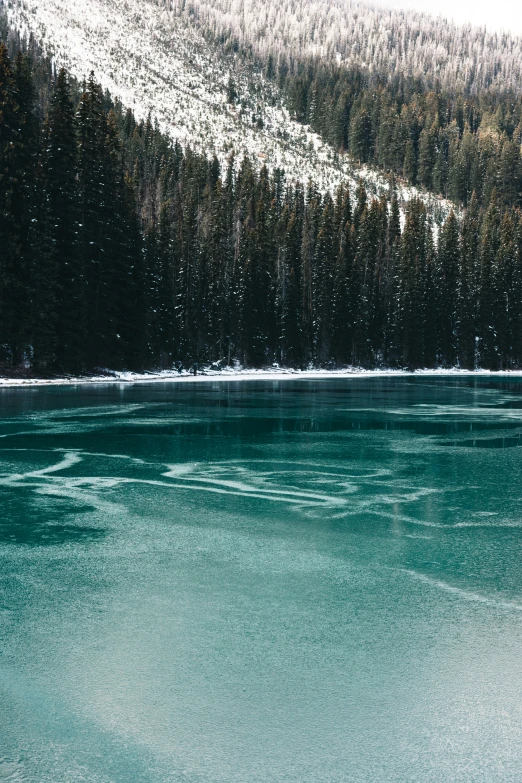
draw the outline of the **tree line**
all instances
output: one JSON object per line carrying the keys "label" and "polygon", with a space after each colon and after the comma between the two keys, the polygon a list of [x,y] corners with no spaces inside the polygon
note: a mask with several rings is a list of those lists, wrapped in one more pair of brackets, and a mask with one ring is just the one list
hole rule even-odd
{"label": "tree line", "polygon": [[513,368],[522,366],[522,215],[516,207],[506,205],[493,189],[487,209],[473,195],[462,220],[451,211],[440,231],[434,229],[421,199],[411,199],[402,220],[396,195],[370,200],[361,182],[355,195],[342,185],[334,195],[320,193],[313,182],[288,184],[281,171],[258,170],[250,159],[231,160],[223,172],[218,162],[172,144],[151,120],[141,121],[103,94],[93,75],[82,85],[72,84],[64,70],[40,69],[35,80],[35,56],[19,52],[14,58],[0,45],[0,361],[3,372],[27,371],[44,373],[92,371],[96,369],[142,369],[196,361],[261,366],[275,362],[293,367],[343,365],[417,367]]}

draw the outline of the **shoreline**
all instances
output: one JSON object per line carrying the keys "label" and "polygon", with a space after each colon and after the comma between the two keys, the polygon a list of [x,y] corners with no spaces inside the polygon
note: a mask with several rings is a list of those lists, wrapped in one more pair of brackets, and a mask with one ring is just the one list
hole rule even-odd
{"label": "shoreline", "polygon": [[0,378],[0,389],[58,386],[101,385],[122,385],[156,383],[197,383],[214,382],[308,380],[345,379],[380,377],[461,377],[465,376],[482,377],[522,377],[522,370],[506,370],[502,371],[447,369],[423,369],[412,371],[393,369],[385,369],[367,370],[355,368],[348,368],[337,370],[298,370],[278,368],[267,369],[229,370],[203,370],[195,376],[187,371],[182,374],[172,370],[142,373],[124,372],[116,372],[110,375],[51,378]]}

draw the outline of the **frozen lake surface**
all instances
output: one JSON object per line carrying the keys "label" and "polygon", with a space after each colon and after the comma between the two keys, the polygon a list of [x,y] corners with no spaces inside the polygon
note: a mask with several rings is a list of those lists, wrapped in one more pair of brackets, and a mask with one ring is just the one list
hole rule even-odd
{"label": "frozen lake surface", "polygon": [[0,390],[0,780],[21,783],[443,783],[519,783],[522,769],[522,378],[444,376],[55,387]]}

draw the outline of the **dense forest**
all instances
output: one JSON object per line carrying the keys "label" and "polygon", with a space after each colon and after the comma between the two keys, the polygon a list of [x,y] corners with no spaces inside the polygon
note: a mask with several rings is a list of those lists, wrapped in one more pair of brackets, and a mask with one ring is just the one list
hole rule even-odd
{"label": "dense forest", "polygon": [[505,32],[500,33],[472,24],[458,25],[434,13],[421,13],[408,9],[389,8],[367,0],[230,0],[147,0],[153,4],[192,21],[206,36],[218,39],[225,48],[232,47],[262,61],[272,58],[275,65],[293,69],[294,65],[312,60],[346,69],[358,69],[387,76],[390,80],[412,78],[429,90],[438,83],[448,91],[477,95],[489,90],[519,90],[522,86],[522,37]]}
{"label": "dense forest", "polygon": [[235,54],[237,60],[263,72],[265,79],[278,87],[293,117],[321,135],[334,149],[452,201],[466,207],[474,193],[479,205],[487,208],[494,189],[502,206],[520,206],[522,198],[522,66],[522,38],[506,34],[500,35],[475,26],[457,26],[438,17],[350,2],[344,3],[331,0],[284,2],[273,0],[251,0],[237,4],[231,0],[195,0],[188,5],[177,0],[157,0],[178,13],[188,15],[210,41]]}
{"label": "dense forest", "polygon": [[[435,89],[425,89],[420,81],[401,77],[393,80],[355,68],[347,69],[326,65],[319,60],[296,65],[293,71],[280,70],[279,78],[294,116],[301,122],[309,124],[339,151],[350,153],[359,162],[373,165],[464,206],[468,205],[473,194],[481,206],[487,207],[494,189],[501,205],[520,206],[522,198],[522,99],[517,92],[485,91],[478,96],[445,90],[440,85]],[[268,74],[277,78],[270,60],[266,66]]]}
{"label": "dense forest", "polygon": [[[329,54],[303,55],[309,48],[296,42],[306,40],[303,25],[297,25],[287,50],[277,47],[272,33],[273,48],[269,49],[265,36],[256,41],[254,34],[247,36],[244,27],[233,24],[228,17],[218,25],[205,0],[200,0],[199,13],[206,22],[202,29],[208,37],[236,54],[237,60],[263,72],[266,81],[277,85],[293,118],[310,127],[339,153],[347,153],[355,160],[466,207],[473,196],[486,209],[493,193],[503,206],[522,206],[522,75],[500,81],[496,78],[507,60],[514,68],[512,56],[522,48],[520,39],[489,37],[491,43],[497,39],[496,61],[494,51],[488,51],[481,68],[476,60],[478,35],[484,48],[488,34],[471,29],[462,30],[432,19],[427,28],[416,30],[412,23],[418,15],[407,15],[406,31],[392,28],[388,37],[370,37],[370,22],[382,24],[385,10],[359,8],[350,18],[354,28],[343,40],[353,54],[365,46],[366,58],[350,56],[342,63],[335,56],[335,46]],[[439,27],[448,35],[452,31],[455,38],[441,40],[447,50],[448,73],[419,49],[419,41],[436,41]],[[386,58],[376,50],[389,44],[393,39],[403,55],[402,67],[378,67]],[[465,67],[466,56],[474,52],[473,64]],[[397,24],[402,17],[400,12],[389,12]],[[461,71],[467,75],[460,80],[453,76]],[[405,38],[403,51],[399,45],[401,35]],[[326,34],[322,26],[317,38]],[[225,22],[229,23],[228,33],[224,31]],[[297,40],[297,29],[303,33]]]}
{"label": "dense forest", "polygon": [[214,362],[261,366],[275,362],[290,366],[382,365],[411,368],[441,366],[505,368],[522,367],[522,214],[493,186],[487,207],[473,195],[462,220],[452,212],[436,237],[422,200],[411,199],[402,226],[399,206],[391,188],[389,197],[370,201],[362,184],[354,195],[342,186],[335,195],[321,194],[313,182],[289,185],[280,171],[259,170],[248,158],[234,161],[222,172],[218,163],[171,143],[150,120],[139,122],[99,88],[93,75],[79,86],[39,55],[34,46],[21,48],[12,41],[0,49],[0,359],[3,372],[72,373],[102,369],[169,367],[174,362]]}

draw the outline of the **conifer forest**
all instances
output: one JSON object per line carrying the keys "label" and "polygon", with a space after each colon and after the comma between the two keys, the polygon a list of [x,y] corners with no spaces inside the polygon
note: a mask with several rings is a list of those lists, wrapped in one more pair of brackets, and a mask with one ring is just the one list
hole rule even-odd
{"label": "conifer forest", "polygon": [[[355,192],[346,184],[329,193],[312,181],[289,181],[282,170],[258,166],[250,158],[231,155],[227,165],[172,142],[153,119],[141,120],[100,88],[94,73],[80,84],[41,54],[38,48],[6,34],[0,49],[0,370],[4,373],[79,373],[99,370],[167,368],[176,363],[330,368],[344,366],[414,368],[447,367],[505,369],[522,368],[522,166],[521,162],[522,102],[513,92],[495,88],[478,96],[460,89],[401,78],[380,81],[357,67],[343,70],[310,60],[287,72],[266,59],[267,78],[281,80],[296,118],[313,126],[340,150],[377,167],[391,178],[388,194],[372,197],[361,180]],[[435,224],[423,198],[415,196],[402,205],[396,195],[395,178],[401,178],[430,192],[451,198],[454,205],[441,225]]]}

